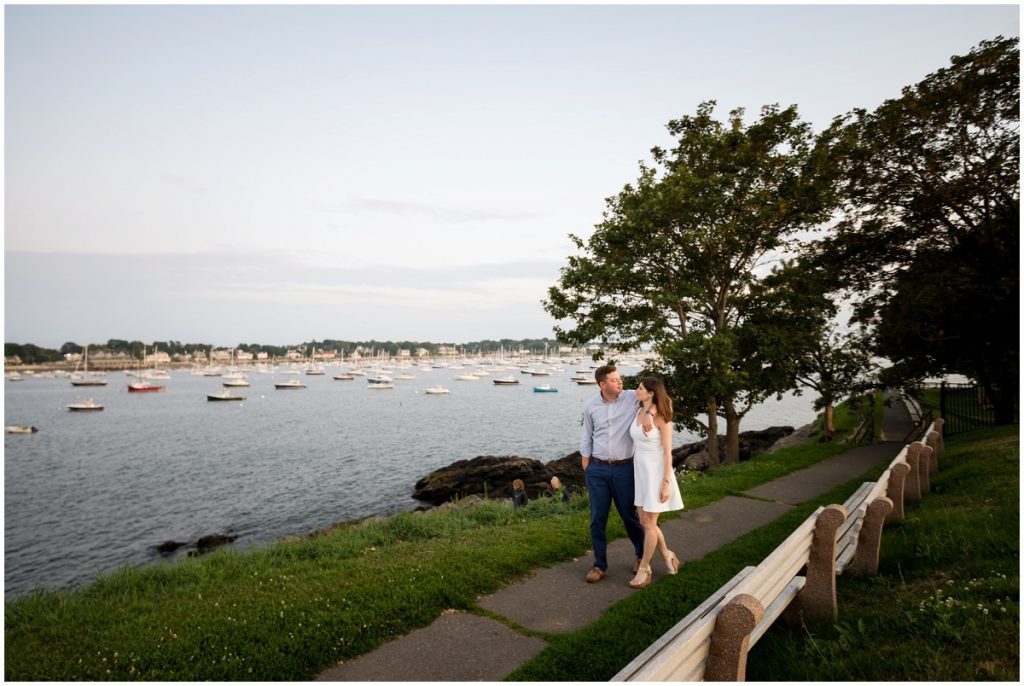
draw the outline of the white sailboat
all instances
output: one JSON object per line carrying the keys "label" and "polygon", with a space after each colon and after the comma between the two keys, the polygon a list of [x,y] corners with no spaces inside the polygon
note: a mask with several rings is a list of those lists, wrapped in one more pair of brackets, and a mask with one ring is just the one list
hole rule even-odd
{"label": "white sailboat", "polygon": [[88,345],[86,345],[84,351],[84,365],[83,372],[79,373],[73,374],[70,380],[71,385],[76,386],[106,386],[108,382],[105,375],[91,374],[88,371]]}

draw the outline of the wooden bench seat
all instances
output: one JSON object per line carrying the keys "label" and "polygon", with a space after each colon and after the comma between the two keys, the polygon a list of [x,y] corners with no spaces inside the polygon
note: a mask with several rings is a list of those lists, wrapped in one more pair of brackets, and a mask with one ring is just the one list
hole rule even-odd
{"label": "wooden bench seat", "polygon": [[729,593],[754,570],[755,566],[748,566],[740,572],[669,630],[613,677],[610,681],[698,681],[702,678],[717,614]]}
{"label": "wooden bench seat", "polygon": [[[819,508],[757,566],[745,568],[622,669],[611,681],[651,681],[742,680],[745,673],[746,655],[750,647],[788,610],[808,618],[827,617],[836,618],[834,559],[837,530],[846,518],[846,511],[838,504],[826,508]],[[805,567],[808,571],[804,577],[799,574]]]}

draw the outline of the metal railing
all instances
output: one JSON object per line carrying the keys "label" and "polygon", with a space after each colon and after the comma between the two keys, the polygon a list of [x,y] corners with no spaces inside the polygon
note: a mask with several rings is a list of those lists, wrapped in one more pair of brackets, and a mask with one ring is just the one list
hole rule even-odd
{"label": "metal railing", "polygon": [[939,388],[939,413],[944,420],[943,434],[947,436],[994,425],[1019,423],[1019,405],[1015,394],[1005,392],[999,387],[986,388],[978,384],[950,383],[945,381],[938,384],[930,384],[927,388]]}

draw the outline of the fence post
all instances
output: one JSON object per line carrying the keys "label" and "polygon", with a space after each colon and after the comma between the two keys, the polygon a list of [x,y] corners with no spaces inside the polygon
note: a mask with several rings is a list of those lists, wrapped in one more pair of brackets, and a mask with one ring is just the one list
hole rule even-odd
{"label": "fence post", "polygon": [[947,406],[946,407],[947,395],[947,390],[946,381],[942,380],[940,384],[940,415],[944,418],[948,417]]}

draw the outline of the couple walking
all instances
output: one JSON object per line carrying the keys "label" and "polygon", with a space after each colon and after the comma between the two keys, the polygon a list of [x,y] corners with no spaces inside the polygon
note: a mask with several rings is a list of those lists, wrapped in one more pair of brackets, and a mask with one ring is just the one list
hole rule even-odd
{"label": "couple walking", "polygon": [[636,390],[623,390],[622,378],[614,366],[605,365],[594,372],[601,393],[585,403],[580,451],[590,503],[590,530],[595,556],[594,566],[585,578],[590,583],[601,581],[608,569],[606,527],[612,501],[623,520],[637,557],[631,587],[642,588],[650,584],[652,579],[651,562],[656,549],[663,558],[670,574],[675,574],[681,564],[675,554],[667,547],[664,536],[657,523],[659,512],[683,509],[683,503],[672,466],[672,404],[660,379],[646,377],[641,379]]}

